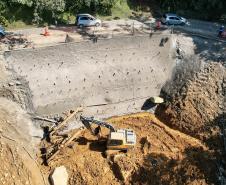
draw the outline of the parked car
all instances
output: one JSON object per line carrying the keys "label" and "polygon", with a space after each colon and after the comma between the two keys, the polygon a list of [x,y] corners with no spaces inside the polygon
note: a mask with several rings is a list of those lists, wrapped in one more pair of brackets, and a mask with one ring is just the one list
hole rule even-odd
{"label": "parked car", "polygon": [[87,26],[101,26],[101,20],[96,18],[89,14],[78,14],[76,18],[76,25],[80,27]]}
{"label": "parked car", "polygon": [[4,29],[0,24],[0,38],[4,37],[6,34]]}
{"label": "parked car", "polygon": [[168,14],[164,14],[162,17],[161,21],[163,24],[170,25],[184,25],[188,22],[187,21],[186,19],[175,14],[167,13]]}

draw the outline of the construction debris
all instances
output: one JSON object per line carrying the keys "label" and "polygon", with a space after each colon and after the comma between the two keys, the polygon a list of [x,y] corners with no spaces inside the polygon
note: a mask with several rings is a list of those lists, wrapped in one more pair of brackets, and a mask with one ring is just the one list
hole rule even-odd
{"label": "construction debris", "polygon": [[57,126],[53,128],[51,132],[50,131],[50,135],[52,135],[56,133],[57,131],[65,126],[66,126],[66,125],[70,119],[72,119],[77,113],[82,111],[82,107],[80,107],[75,110],[76,111],[71,110],[67,118],[61,123]]}
{"label": "construction debris", "polygon": [[[51,142],[51,145],[48,146],[41,149],[45,151],[42,153],[42,157],[44,161],[44,163],[49,164],[54,158],[58,153],[66,147],[70,145],[70,144],[74,139],[80,135],[83,130],[83,128],[78,129],[78,130],[71,134],[59,134],[58,131],[67,125],[72,118],[78,113],[82,111],[82,108],[80,107],[75,110],[70,110],[65,119],[60,123],[53,127],[45,129],[46,130],[45,137],[42,139],[46,139],[47,143]],[[36,118],[47,121],[53,121],[48,119],[37,117]]]}
{"label": "construction debris", "polygon": [[11,50],[25,48],[31,47],[31,42],[28,41],[24,36],[19,34],[20,35],[12,34],[14,33],[6,35],[3,39],[0,40],[0,51],[3,50],[3,51],[6,50]]}
{"label": "construction debris", "polygon": [[65,147],[69,146],[70,143],[82,133],[83,129],[82,127],[81,129],[80,129],[76,132],[70,136],[66,137],[68,138],[63,138],[61,142],[60,143],[56,143],[52,146],[51,147],[51,148],[46,151],[50,151],[48,150],[52,151],[46,155],[49,155],[45,158],[47,158],[47,163],[48,165],[60,151],[61,149],[62,151]]}
{"label": "construction debris", "polygon": [[68,174],[66,169],[65,166],[61,166],[56,168],[55,168],[53,172],[50,176],[51,181],[52,185],[67,185],[68,179]]}
{"label": "construction debris", "polygon": [[34,117],[34,119],[41,120],[54,123],[57,123],[57,121],[51,119],[45,118],[39,116],[35,116],[37,117]]}
{"label": "construction debris", "polygon": [[74,42],[77,40],[71,36],[72,35],[66,34],[65,43]]}

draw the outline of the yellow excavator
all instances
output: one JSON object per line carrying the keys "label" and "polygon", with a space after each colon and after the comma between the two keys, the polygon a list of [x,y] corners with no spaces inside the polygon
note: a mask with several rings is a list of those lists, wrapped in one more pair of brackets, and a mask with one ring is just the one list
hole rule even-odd
{"label": "yellow excavator", "polygon": [[[118,151],[127,151],[135,146],[136,142],[136,135],[134,131],[130,129],[121,129],[117,130],[110,124],[106,122],[95,120],[94,117],[88,117],[80,116],[80,119],[84,126],[94,135],[98,135],[100,131],[100,127],[105,127],[109,129],[110,131],[107,140],[107,149],[106,154],[108,155],[114,153]],[[90,126],[93,124],[99,126],[94,129]]]}

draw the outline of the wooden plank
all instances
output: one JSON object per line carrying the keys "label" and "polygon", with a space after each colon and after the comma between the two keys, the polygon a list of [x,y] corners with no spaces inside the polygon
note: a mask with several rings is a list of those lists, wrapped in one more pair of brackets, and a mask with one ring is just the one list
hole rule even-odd
{"label": "wooden plank", "polygon": [[84,131],[84,128],[82,128],[80,129],[72,135],[72,136],[68,138],[63,141],[62,142],[58,147],[58,148],[54,154],[48,158],[47,163],[49,163],[62,149],[66,147],[77,137]]}
{"label": "wooden plank", "polygon": [[69,120],[73,118],[77,113],[82,111],[83,109],[84,108],[80,107],[78,108],[73,112],[61,123],[57,126],[53,128],[54,129],[50,132],[50,136],[52,136],[55,132],[63,127],[67,124]]}
{"label": "wooden plank", "polygon": [[50,119],[37,116],[32,119],[35,119],[45,121],[55,123],[57,123],[57,121]]}

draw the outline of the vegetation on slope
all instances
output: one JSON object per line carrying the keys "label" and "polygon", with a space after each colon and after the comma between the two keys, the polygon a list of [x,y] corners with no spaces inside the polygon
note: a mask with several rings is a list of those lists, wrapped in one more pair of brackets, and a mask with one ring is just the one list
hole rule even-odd
{"label": "vegetation on slope", "polygon": [[207,20],[221,21],[225,21],[226,17],[224,10],[226,9],[226,1],[218,0],[194,0],[190,1],[174,0],[128,0],[0,0],[0,24],[6,26],[10,23],[11,24],[20,21],[29,24],[33,23],[38,24],[46,22],[47,23],[55,23],[57,19],[57,21],[62,23],[67,21],[71,19],[75,14],[83,12],[91,13],[91,14],[113,18],[126,18],[131,16],[132,11],[143,11],[150,12],[154,16],[160,16],[162,12],[176,12],[187,17],[202,19]]}

